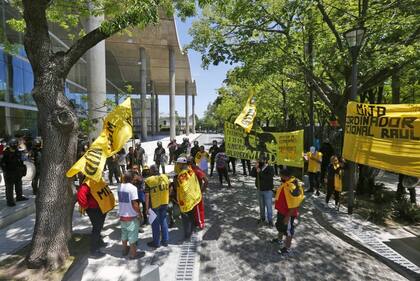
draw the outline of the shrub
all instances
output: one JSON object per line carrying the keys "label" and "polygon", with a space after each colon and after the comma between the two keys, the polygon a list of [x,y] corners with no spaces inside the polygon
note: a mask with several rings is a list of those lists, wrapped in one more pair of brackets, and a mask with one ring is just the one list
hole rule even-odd
{"label": "shrub", "polygon": [[412,204],[409,199],[404,196],[402,196],[402,197],[395,200],[393,204],[393,216],[398,219],[399,219],[412,223],[420,222],[420,210],[417,206]]}

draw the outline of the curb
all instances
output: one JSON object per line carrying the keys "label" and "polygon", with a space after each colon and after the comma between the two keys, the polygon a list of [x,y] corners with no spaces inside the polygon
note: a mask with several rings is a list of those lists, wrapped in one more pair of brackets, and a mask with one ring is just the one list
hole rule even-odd
{"label": "curb", "polygon": [[383,263],[396,272],[400,274],[409,280],[414,280],[412,281],[420,280],[420,274],[415,273],[396,263],[386,258],[372,250],[346,235],[331,225],[325,218],[321,211],[314,205],[314,217],[317,222],[324,228],[331,233],[345,242],[362,251]]}

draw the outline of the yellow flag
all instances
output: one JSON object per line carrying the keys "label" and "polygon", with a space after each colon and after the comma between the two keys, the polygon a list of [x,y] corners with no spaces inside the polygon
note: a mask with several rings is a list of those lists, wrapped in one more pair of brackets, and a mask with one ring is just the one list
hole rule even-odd
{"label": "yellow flag", "polygon": [[91,145],[86,153],[67,171],[66,176],[68,177],[72,177],[81,171],[85,176],[94,180],[100,183],[104,166],[107,158],[117,153],[132,136],[132,120],[131,99],[127,98],[123,103],[119,105],[110,113],[106,117],[104,121],[103,129],[100,135]]}
{"label": "yellow flag", "polygon": [[105,181],[104,181],[102,177],[99,182],[97,182],[92,179],[86,178],[85,183],[89,186],[90,192],[96,201],[97,201],[102,213],[104,214],[108,212],[114,208],[115,206],[115,199],[113,193],[109,188]]}
{"label": "yellow flag", "polygon": [[348,102],[347,111],[343,153],[343,157],[354,162],[381,169],[416,177],[420,177],[420,104],[397,104],[393,105],[375,104],[365,104],[353,102]]}
{"label": "yellow flag", "polygon": [[188,170],[184,170],[179,173],[177,179],[178,183],[177,190],[177,198],[178,202],[181,212],[185,213],[191,211],[194,207],[196,205],[201,201],[201,192],[199,183],[197,177],[190,167]]}
{"label": "yellow flag", "polygon": [[257,111],[256,110],[255,98],[253,97],[254,93],[253,89],[252,91],[251,89],[249,97],[245,106],[240,114],[236,119],[234,123],[238,125],[243,128],[244,128],[245,132],[249,133],[251,131],[253,124],[253,122],[256,116]]}

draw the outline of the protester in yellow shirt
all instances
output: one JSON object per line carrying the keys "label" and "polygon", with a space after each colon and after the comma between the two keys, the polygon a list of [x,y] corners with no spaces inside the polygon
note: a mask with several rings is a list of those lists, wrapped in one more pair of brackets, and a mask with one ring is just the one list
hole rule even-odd
{"label": "protester in yellow shirt", "polygon": [[200,146],[199,151],[196,153],[195,158],[195,162],[198,167],[207,175],[208,173],[208,168],[209,154],[205,151],[205,147],[204,146]]}
{"label": "protester in yellow shirt", "polygon": [[147,243],[148,247],[157,248],[161,245],[168,247],[169,233],[168,228],[167,215],[169,199],[169,178],[164,174],[160,174],[157,166],[153,164],[150,168],[151,176],[145,179],[146,190],[146,196],[145,200],[149,218],[153,217],[153,213],[156,213],[156,217],[151,224],[152,226],[152,231],[153,241]]}
{"label": "protester in yellow shirt", "polygon": [[344,169],[344,162],[335,155],[331,157],[330,162],[328,169],[327,192],[326,201],[327,205],[332,194],[334,194],[335,203],[335,207],[338,212],[340,203],[339,205],[340,194],[342,190],[342,181]]}
{"label": "protester in yellow shirt", "polygon": [[320,175],[322,159],[322,153],[316,150],[315,146],[311,146],[309,152],[304,156],[305,160],[308,162],[308,169],[307,169],[309,177],[310,184],[310,188],[305,192],[314,192],[316,189],[316,195],[318,196],[319,195],[320,179],[319,180]]}

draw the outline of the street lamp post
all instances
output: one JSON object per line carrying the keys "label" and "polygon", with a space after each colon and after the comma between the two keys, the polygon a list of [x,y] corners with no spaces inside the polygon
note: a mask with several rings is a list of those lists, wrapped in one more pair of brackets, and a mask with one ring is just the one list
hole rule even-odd
{"label": "street lamp post", "polygon": [[[343,34],[347,42],[350,52],[352,59],[351,87],[350,101],[356,101],[358,88],[357,83],[357,79],[358,69],[357,60],[361,46],[362,46],[365,30],[363,27],[359,27],[348,30]],[[349,161],[347,167],[347,174],[348,194],[348,214],[353,214],[354,192],[356,184],[356,163]]]}

